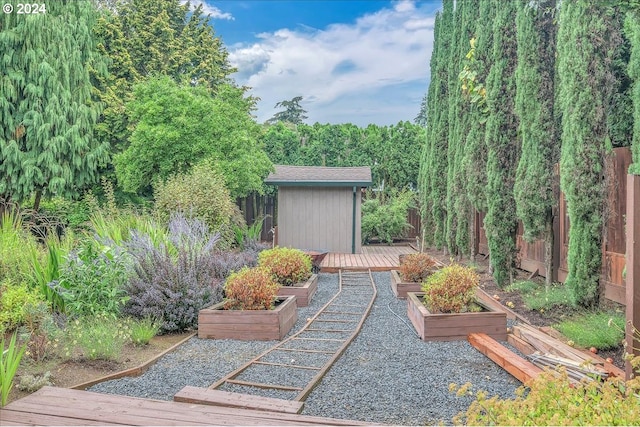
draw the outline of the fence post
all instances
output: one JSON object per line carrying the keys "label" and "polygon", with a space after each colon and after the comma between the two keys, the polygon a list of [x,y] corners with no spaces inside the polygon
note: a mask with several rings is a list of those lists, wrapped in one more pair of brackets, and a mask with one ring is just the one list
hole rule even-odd
{"label": "fence post", "polygon": [[[640,175],[627,174],[627,199],[626,222],[626,284],[625,288],[626,298],[626,333],[627,351],[636,355],[640,355],[640,339],[634,338],[633,331],[633,327],[640,331]],[[633,373],[630,361],[626,361],[626,378],[630,379]]]}

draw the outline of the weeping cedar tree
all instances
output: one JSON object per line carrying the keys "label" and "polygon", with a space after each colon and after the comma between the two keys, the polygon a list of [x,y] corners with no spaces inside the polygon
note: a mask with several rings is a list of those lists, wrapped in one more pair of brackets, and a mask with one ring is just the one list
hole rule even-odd
{"label": "weeping cedar tree", "polygon": [[486,197],[488,210],[484,221],[494,278],[498,286],[503,287],[507,282],[512,283],[516,252],[515,241],[517,226],[515,202],[513,194],[516,167],[520,152],[520,146],[517,134],[518,119],[515,115],[515,74],[517,59],[517,47],[515,23],[517,2],[500,2],[493,28],[494,37],[493,50],[494,62],[487,78],[487,102],[490,112],[486,125],[487,163],[487,180]]}
{"label": "weeping cedar tree", "polygon": [[559,83],[559,107],[562,114],[562,141],[560,165],[561,188],[565,195],[570,223],[568,260],[569,272],[565,283],[571,290],[574,304],[585,306],[596,306],[599,301],[599,281],[601,266],[601,250],[605,194],[604,158],[611,145],[607,119],[607,108],[610,103],[616,85],[612,65],[617,46],[622,44],[619,19],[615,9],[602,3],[586,0],[562,1],[560,8],[557,55]]}
{"label": "weeping cedar tree", "polygon": [[[542,238],[545,243],[545,265],[547,273],[553,271],[553,209],[557,204],[557,197],[554,193],[553,184],[554,178],[553,174],[554,166],[559,157],[558,125],[554,113],[555,51],[557,27],[554,23],[556,0],[539,0],[535,2],[520,0],[518,4],[517,20],[518,62],[516,73],[516,91],[515,106],[519,121],[519,128],[522,145],[522,152],[518,165],[514,187],[517,217],[522,220],[524,228],[524,239],[530,242],[537,238]],[[551,285],[552,275],[546,273],[546,285]]]}
{"label": "weeping cedar tree", "polygon": [[47,13],[34,15],[1,14],[0,19],[0,51],[4,53],[0,66],[0,172],[0,198],[19,202],[35,193],[34,209],[38,209],[41,197],[56,195],[67,197],[76,196],[81,188],[96,181],[98,167],[107,160],[108,153],[107,146],[93,138],[93,128],[100,113],[100,105],[92,100],[92,86],[90,73],[106,73],[106,65],[101,56],[97,54],[92,36],[92,27],[96,18],[96,12],[90,0],[69,1],[61,0],[47,3]]}
{"label": "weeping cedar tree", "polygon": [[629,169],[629,173],[640,175],[640,6],[635,10],[628,12],[625,23],[625,33],[631,42],[631,55],[628,68],[629,77],[634,80],[632,96],[634,109],[634,123],[632,147],[633,162]]}

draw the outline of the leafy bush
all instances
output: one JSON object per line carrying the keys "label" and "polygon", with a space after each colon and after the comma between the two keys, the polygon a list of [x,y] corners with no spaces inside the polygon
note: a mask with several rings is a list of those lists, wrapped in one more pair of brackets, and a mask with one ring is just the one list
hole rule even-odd
{"label": "leafy bush", "polygon": [[[585,313],[564,321],[553,326],[569,339],[574,341],[576,345],[585,348],[594,347],[601,350],[616,348],[619,346],[624,337],[625,320],[624,315],[604,312],[598,313]],[[609,321],[615,324],[609,326]]]}
{"label": "leafy bush", "polygon": [[426,304],[431,310],[444,313],[456,313],[470,309],[470,305],[475,299],[475,291],[479,283],[479,275],[471,268],[456,264],[451,264],[430,275],[423,284],[422,288],[425,293],[424,300]]}
{"label": "leafy bush", "polygon": [[7,281],[0,283],[0,333],[7,330],[11,330],[17,327],[23,323],[25,319],[25,315],[24,310],[25,306],[32,304],[37,304],[41,300],[38,293],[33,291],[23,282],[14,285]]}
{"label": "leafy bush", "polygon": [[68,314],[74,316],[92,315],[99,313],[105,313],[117,316],[128,298],[124,290],[124,286],[127,280],[130,257],[119,248],[101,247],[96,241],[88,241],[76,252],[72,252],[62,270],[57,286],[65,301],[65,309]]}
{"label": "leafy bush", "polygon": [[151,317],[162,322],[160,327],[162,332],[177,332],[197,326],[198,311],[202,308],[222,300],[222,280],[218,276],[221,267],[216,257],[217,234],[211,234],[207,225],[197,219],[188,219],[181,215],[173,215],[169,225],[169,239],[177,253],[174,257],[166,244],[155,245],[149,235],[134,232],[131,239],[125,245],[134,258],[134,272],[124,289],[130,298],[123,309],[123,313],[139,318]]}
{"label": "leafy bush", "polygon": [[38,362],[46,359],[54,353],[53,341],[58,337],[60,331],[55,322],[48,305],[42,301],[35,304],[27,304],[24,308],[24,320],[23,324],[19,329],[20,338],[27,343],[27,350],[26,355],[31,359]]}
{"label": "leafy bush", "polygon": [[218,231],[225,226],[230,227],[229,225],[235,206],[225,185],[225,181],[222,175],[211,166],[205,163],[193,167],[190,172],[176,175],[164,182],[155,184],[154,193],[156,211],[164,218],[168,218],[173,212],[182,212],[200,219],[208,225],[211,230]]}
{"label": "leafy bush", "polygon": [[362,205],[362,219],[361,223],[362,237],[363,242],[368,243],[372,238],[377,238],[387,243],[392,243],[394,238],[402,237],[411,226],[407,221],[408,211],[413,204],[414,196],[410,191],[406,190],[405,191],[392,193],[386,200],[382,201],[378,198],[366,199]]}
{"label": "leafy bush", "polygon": [[244,267],[253,267],[257,266],[258,260],[258,252],[251,250],[245,250],[240,252],[236,251],[229,251],[217,250],[213,252],[211,261],[213,269],[213,273],[216,278],[224,281],[230,274],[239,270]]}
{"label": "leafy bush", "polygon": [[[517,390],[515,399],[500,399],[496,396],[489,398],[486,392],[481,391],[476,394],[476,399],[465,412],[456,416],[453,421],[459,425],[592,425],[640,425],[640,405],[637,397],[640,392],[640,376],[636,375],[633,379],[626,381],[616,378],[609,378],[602,383],[595,381],[573,384],[563,368],[558,372],[547,370],[531,382]],[[459,396],[469,393],[470,384],[465,384],[457,390]],[[640,362],[640,358],[636,358],[636,370]],[[455,384],[449,388],[456,391]]]}
{"label": "leafy bush", "polygon": [[301,250],[293,248],[277,247],[272,249],[261,251],[258,257],[258,266],[262,267],[269,271],[272,275],[274,280],[279,284],[289,286],[306,280],[312,275],[312,265],[311,258]]}
{"label": "leafy bush", "polygon": [[257,267],[255,268],[244,268],[237,272],[230,275],[225,284],[224,289],[226,298],[225,301],[225,309],[236,310],[257,310],[272,309],[280,286],[274,281],[270,271],[263,268]]}
{"label": "leafy bush", "polygon": [[65,302],[60,291],[54,289],[58,282],[65,257],[70,251],[72,244],[72,237],[67,237],[61,240],[54,237],[50,237],[45,242],[47,251],[43,257],[38,249],[31,249],[31,257],[30,280],[40,291],[43,297],[51,306],[53,310],[64,313],[65,309]]}
{"label": "leafy bush", "polygon": [[403,281],[410,282],[421,283],[431,274],[437,269],[437,261],[425,253],[417,253],[413,254],[409,254],[403,257],[399,267],[399,273]]}
{"label": "leafy bush", "polygon": [[53,385],[51,381],[51,371],[47,371],[41,375],[37,375],[25,374],[20,376],[20,382],[17,386],[18,389],[24,391],[31,393],[36,391],[45,386],[49,386]]}

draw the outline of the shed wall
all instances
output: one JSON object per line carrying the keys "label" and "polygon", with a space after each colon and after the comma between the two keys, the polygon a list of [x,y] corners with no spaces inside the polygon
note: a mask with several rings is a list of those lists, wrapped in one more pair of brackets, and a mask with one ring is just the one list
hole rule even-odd
{"label": "shed wall", "polygon": [[[352,253],[353,187],[298,187],[280,186],[278,190],[278,246],[315,250],[326,250],[331,252]],[[356,222],[355,253],[361,253],[361,226],[360,215],[361,194],[358,188],[356,192]]]}

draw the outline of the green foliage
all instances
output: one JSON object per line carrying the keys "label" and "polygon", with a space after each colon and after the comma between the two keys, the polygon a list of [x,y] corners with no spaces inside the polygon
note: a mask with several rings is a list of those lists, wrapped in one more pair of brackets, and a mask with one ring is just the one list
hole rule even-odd
{"label": "green foliage", "polygon": [[166,220],[174,212],[181,212],[203,220],[212,230],[217,231],[224,227],[229,225],[235,206],[228,191],[224,185],[224,180],[220,173],[207,164],[201,164],[194,167],[190,172],[173,176],[164,183],[158,183],[155,188],[155,208],[159,215]]}
{"label": "green foliage", "polygon": [[39,249],[34,237],[23,226],[22,217],[20,214],[9,211],[5,211],[0,218],[0,283],[5,280],[18,283],[26,278],[31,266],[31,252],[37,253]]}
{"label": "green foliage", "polygon": [[404,256],[400,263],[399,270],[398,269],[400,276],[403,281],[417,283],[421,283],[437,269],[438,265],[435,259],[425,253],[416,253]]}
{"label": "green foliage", "polygon": [[[640,406],[637,401],[640,390],[640,376],[636,376],[626,382],[613,376],[602,383],[597,381],[572,383],[565,370],[561,369],[557,372],[547,370],[526,386],[518,388],[515,399],[501,399],[496,396],[489,398],[487,392],[481,391],[477,392],[476,399],[465,412],[458,415],[453,420],[456,425],[578,425],[606,426],[617,425],[638,425],[640,421]],[[471,384],[467,383],[459,388],[453,385],[449,388],[460,396],[471,393],[470,388]]]}
{"label": "green foliage", "polygon": [[225,309],[232,310],[266,310],[273,309],[279,286],[275,281],[270,271],[264,268],[257,267],[253,268],[244,267],[237,272],[231,274],[227,279],[224,286],[225,298]]}
{"label": "green foliage", "polygon": [[500,288],[513,281],[513,271],[515,260],[515,239],[517,227],[516,209],[513,191],[517,164],[520,154],[520,146],[517,134],[518,119],[515,115],[515,99],[516,91],[515,76],[517,60],[517,49],[515,24],[517,4],[513,2],[507,2],[498,6],[493,28],[494,35],[493,44],[494,61],[487,78],[487,102],[490,112],[486,125],[487,163],[487,186],[486,190],[487,210],[484,222],[494,279]]}
{"label": "green foliage", "polygon": [[9,393],[13,385],[13,380],[22,358],[26,350],[26,345],[19,346],[16,344],[17,338],[17,333],[14,333],[11,337],[8,345],[5,345],[5,338],[3,334],[0,340],[0,368],[0,408],[7,404]]}
{"label": "green foliage", "polygon": [[517,17],[518,63],[516,71],[516,91],[515,106],[519,121],[519,128],[522,144],[522,153],[517,168],[514,193],[518,218],[522,220],[524,227],[524,239],[530,242],[537,238],[543,237],[546,243],[552,244],[553,235],[552,222],[552,209],[556,207],[558,202],[553,190],[554,180],[554,165],[559,161],[559,136],[557,119],[554,115],[555,63],[557,25],[554,22],[555,0],[544,0],[535,5],[523,0],[518,5]]}
{"label": "green foliage", "polygon": [[148,344],[152,338],[160,332],[160,321],[147,317],[142,319],[132,319],[130,325],[130,340],[136,345],[143,346]]}
{"label": "green foliage", "polygon": [[24,308],[29,305],[34,305],[41,301],[39,293],[30,289],[25,282],[21,282],[15,285],[8,281],[0,282],[0,334],[7,330],[11,330],[22,324],[25,320]]}
{"label": "green foliage", "polygon": [[150,79],[137,85],[134,90],[134,98],[127,106],[131,119],[136,125],[131,135],[129,148],[114,157],[116,174],[124,189],[131,192],[148,192],[152,184],[168,179],[171,175],[189,172],[190,168],[206,160],[222,174],[226,186],[234,197],[244,196],[251,191],[261,191],[262,183],[272,166],[267,156],[258,142],[259,128],[250,115],[255,101],[243,97],[243,90],[227,85],[221,86],[214,98],[204,88],[178,85],[167,77]]}
{"label": "green foliage", "polygon": [[562,117],[562,143],[560,165],[561,188],[565,195],[570,224],[568,260],[569,272],[565,283],[572,289],[574,304],[587,307],[597,305],[599,301],[599,282],[602,260],[602,233],[605,195],[603,174],[605,157],[611,145],[611,139],[607,123],[606,111],[611,102],[616,82],[611,65],[617,44],[621,43],[620,30],[616,25],[615,13],[605,4],[582,0],[573,2],[562,2],[559,15],[558,46],[557,58],[559,81],[558,103]]}
{"label": "green foliage", "polygon": [[282,247],[276,247],[276,248],[265,250],[259,253],[258,258],[258,266],[263,268],[270,272],[274,280],[281,285],[290,286],[306,280],[311,276],[312,270],[312,264],[309,256],[299,249]]}
{"label": "green foliage", "polygon": [[624,337],[625,320],[624,315],[620,314],[604,312],[588,312],[563,321],[553,327],[557,329],[567,338],[574,341],[576,345],[585,348],[595,347],[599,350],[605,350],[619,347]]}
{"label": "green foliage", "polygon": [[116,248],[105,247],[94,241],[87,241],[74,253],[70,254],[59,276],[57,286],[65,302],[65,312],[73,317],[77,317],[100,314],[106,314],[117,317],[128,298],[124,289],[128,276],[128,270],[131,263],[130,258],[127,254]]}
{"label": "green foliage", "polygon": [[38,248],[31,248],[31,263],[30,280],[40,291],[42,296],[51,306],[53,310],[63,313],[65,312],[65,301],[60,292],[54,289],[55,282],[59,279],[65,256],[70,252],[72,242],[68,239],[61,240],[51,236],[45,243],[47,251],[42,257]]}
{"label": "green foliage", "polygon": [[361,229],[363,242],[368,242],[373,238],[377,238],[386,243],[392,243],[394,238],[400,238],[411,227],[407,220],[408,209],[412,206],[414,200],[414,196],[412,192],[408,190],[398,192],[394,192],[384,200],[380,197],[372,198],[365,200],[361,207],[362,211],[362,216]]}
{"label": "green foliage", "polygon": [[631,52],[628,67],[628,73],[633,82],[633,87],[631,95],[633,103],[633,120],[634,126],[633,128],[632,151],[633,162],[629,169],[629,173],[640,175],[640,11],[636,10],[627,13],[625,24],[625,33],[630,41],[631,45]]}
{"label": "green foliage", "polygon": [[571,290],[563,284],[557,284],[550,286],[544,286],[531,282],[517,282],[507,288],[509,290],[516,290],[521,292],[524,303],[528,309],[542,311],[550,309],[556,306],[562,306],[569,307],[571,304]]}
{"label": "green foliage", "polygon": [[51,371],[47,371],[41,375],[37,375],[25,374],[20,376],[20,382],[17,386],[18,389],[30,393],[34,392],[45,386],[50,386],[54,384],[51,381]]}
{"label": "green foliage", "polygon": [[285,108],[285,110],[277,113],[271,118],[265,122],[271,124],[279,122],[287,122],[295,125],[301,123],[308,118],[306,115],[306,110],[299,105],[303,98],[302,96],[297,96],[289,100],[277,102],[274,108]]}
{"label": "green foliage", "polygon": [[27,343],[27,351],[25,354],[33,361],[38,362],[46,359],[52,355],[55,351],[52,345],[60,332],[53,318],[49,305],[43,302],[25,304],[23,311],[24,320],[22,325],[19,329],[20,338]]}
{"label": "green foliage", "polygon": [[430,275],[422,285],[422,289],[425,293],[424,297],[424,301],[427,307],[433,312],[448,313],[458,313],[464,311],[472,310],[472,304],[475,300],[475,291],[479,284],[479,277],[474,269],[457,264],[451,264],[437,271]]}
{"label": "green foliage", "polygon": [[122,319],[118,319],[104,313],[80,318],[70,321],[64,331],[63,344],[63,356],[68,359],[83,360],[117,360],[120,356],[125,345],[131,337],[128,323]]}
{"label": "green foliage", "polygon": [[107,144],[93,137],[94,126],[102,109],[100,104],[92,99],[92,75],[105,75],[106,62],[96,51],[96,43],[91,31],[98,14],[92,1],[76,1],[59,1],[48,4],[46,13],[33,15],[3,14],[0,18],[0,50],[5,54],[0,66],[0,74],[3,78],[0,94],[0,108],[3,112],[0,118],[0,196],[20,202],[37,193],[35,207],[37,211],[39,195],[77,196],[82,188],[97,181],[97,168],[108,158]]}

